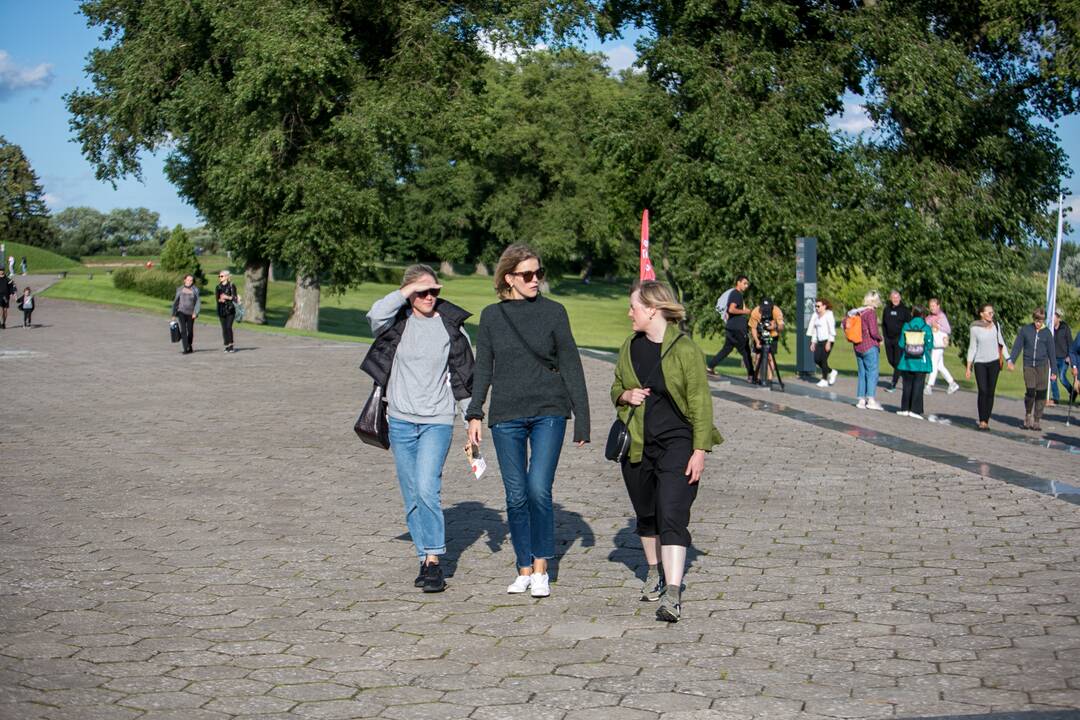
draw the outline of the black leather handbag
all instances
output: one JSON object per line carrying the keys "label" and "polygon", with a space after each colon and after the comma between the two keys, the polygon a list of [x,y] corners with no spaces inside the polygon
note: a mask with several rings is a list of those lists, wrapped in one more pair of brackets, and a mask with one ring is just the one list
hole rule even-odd
{"label": "black leather handbag", "polygon": [[354,425],[354,430],[360,439],[365,443],[385,450],[390,448],[385,391],[381,385],[375,385],[360,414]]}
{"label": "black leather handbag", "polygon": [[[605,458],[614,462],[621,463],[626,457],[629,451],[631,443],[631,437],[628,425],[638,407],[634,405],[631,409],[625,424],[620,418],[616,417],[611,426],[605,446]],[[647,377],[641,387],[647,387],[654,374],[660,367],[660,363],[667,354],[684,335],[680,333],[668,348],[661,356],[657,365]]]}

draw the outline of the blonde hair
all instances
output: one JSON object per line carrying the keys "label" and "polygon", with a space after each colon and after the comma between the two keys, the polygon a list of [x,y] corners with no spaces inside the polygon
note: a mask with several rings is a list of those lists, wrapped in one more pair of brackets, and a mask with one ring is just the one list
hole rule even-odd
{"label": "blonde hair", "polygon": [[865,294],[863,301],[863,305],[868,307],[875,308],[875,309],[881,307],[881,299],[879,293],[876,291],[871,290]]}
{"label": "blonde hair", "polygon": [[499,298],[504,300],[510,298],[513,290],[505,278],[506,275],[514,272],[517,266],[524,261],[535,258],[539,263],[540,257],[534,250],[525,244],[515,243],[507,247],[500,256],[494,272],[494,287]]}
{"label": "blonde hair", "polygon": [[657,310],[661,313],[665,320],[669,322],[680,322],[685,319],[686,315],[684,306],[677,302],[671,289],[664,283],[654,280],[636,281],[631,288],[631,296],[637,291],[639,300],[646,307]]}
{"label": "blonde hair", "polygon": [[435,271],[429,266],[425,264],[414,264],[407,267],[404,272],[401,284],[402,288],[426,276],[431,276],[438,284],[438,277]]}

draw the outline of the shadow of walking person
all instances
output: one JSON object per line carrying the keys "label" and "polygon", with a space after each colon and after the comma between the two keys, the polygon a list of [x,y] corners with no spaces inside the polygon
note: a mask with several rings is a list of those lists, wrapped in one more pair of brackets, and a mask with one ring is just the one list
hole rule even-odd
{"label": "shadow of walking person", "polygon": [[[630,518],[626,526],[617,533],[614,539],[614,547],[608,556],[608,560],[614,562],[620,562],[633,572],[638,579],[644,581],[647,574],[647,565],[641,543],[636,531],[636,522],[635,518]],[[696,560],[703,554],[692,545],[687,548],[686,569],[690,569]]]}
{"label": "shadow of walking person", "polygon": [[568,510],[559,503],[553,503],[555,518],[555,557],[549,561],[548,568],[549,579],[553,582],[557,581],[559,570],[559,561],[570,547],[580,538],[582,547],[595,547],[595,535],[589,525],[579,513]]}
{"label": "shadow of walking person", "polygon": [[477,501],[464,501],[444,509],[447,544],[446,553],[442,559],[444,573],[449,577],[454,576],[460,555],[482,537],[486,537],[486,543],[490,552],[498,552],[507,539],[508,531],[505,519],[501,513]]}

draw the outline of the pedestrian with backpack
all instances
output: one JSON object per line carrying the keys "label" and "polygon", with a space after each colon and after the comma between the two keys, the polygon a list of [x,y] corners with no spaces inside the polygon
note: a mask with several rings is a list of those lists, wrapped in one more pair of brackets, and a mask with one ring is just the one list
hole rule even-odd
{"label": "pedestrian with backpack", "polygon": [[897,363],[903,383],[901,403],[901,409],[897,411],[898,415],[923,420],[924,408],[924,395],[923,390],[927,375],[932,369],[933,331],[923,318],[924,312],[922,306],[914,305],[910,311],[911,317],[902,327],[898,342],[902,354]]}
{"label": "pedestrian with backpack", "polygon": [[884,409],[876,399],[876,389],[879,376],[880,344],[882,339],[875,311],[881,306],[880,294],[875,291],[868,291],[864,297],[862,305],[849,311],[844,320],[845,337],[852,343],[856,358],[857,368],[857,408],[876,410],[880,411]]}
{"label": "pedestrian with backpack", "polygon": [[716,375],[715,367],[734,350],[739,351],[746,369],[748,382],[753,382],[754,367],[750,352],[748,328],[748,318],[752,311],[746,308],[744,295],[751,284],[745,275],[740,275],[737,279],[734,287],[725,292],[718,301],[717,308],[725,322],[725,344],[717,354],[705,363],[709,375]]}

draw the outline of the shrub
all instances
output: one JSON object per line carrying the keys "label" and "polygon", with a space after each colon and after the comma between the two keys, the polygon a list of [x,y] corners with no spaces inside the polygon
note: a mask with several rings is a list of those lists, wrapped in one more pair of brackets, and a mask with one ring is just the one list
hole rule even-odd
{"label": "shrub", "polygon": [[852,268],[835,268],[828,271],[819,283],[818,296],[831,300],[834,306],[834,312],[838,318],[849,310],[861,306],[865,294],[871,290],[877,290],[882,297],[883,305],[887,300],[888,287],[885,280],[876,275],[867,275],[861,267]]}
{"label": "shrub", "polygon": [[169,272],[158,268],[148,269],[133,267],[123,267],[113,273],[113,284],[117,289],[133,290],[148,296],[170,301],[174,300],[176,288],[183,284],[183,278],[188,273],[176,272]]}
{"label": "shrub", "polygon": [[162,270],[182,274],[180,275],[192,274],[200,285],[205,282],[205,277],[194,248],[182,226],[177,225],[172,232],[162,248],[160,261]]}
{"label": "shrub", "polygon": [[136,278],[141,269],[136,267],[123,267],[113,272],[112,277],[114,287],[121,290],[132,290],[136,289]]}

